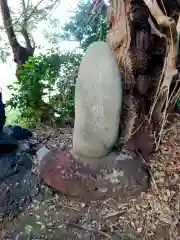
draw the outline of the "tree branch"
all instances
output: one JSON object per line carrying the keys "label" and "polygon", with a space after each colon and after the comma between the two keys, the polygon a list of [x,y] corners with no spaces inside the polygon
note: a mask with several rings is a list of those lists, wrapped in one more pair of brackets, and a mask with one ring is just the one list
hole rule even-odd
{"label": "tree branch", "polygon": [[20,45],[18,41],[15,33],[13,28],[12,21],[10,15],[10,11],[8,5],[7,0],[0,0],[1,11],[2,13],[2,17],[4,25],[9,41],[10,44],[13,50],[14,55],[16,54],[16,50],[19,46]]}
{"label": "tree branch", "polygon": [[25,5],[25,1],[23,0],[22,1],[22,7],[23,19],[22,34],[25,40],[26,44],[26,46],[29,52],[32,53],[33,56],[35,48],[33,48],[28,34],[27,29],[27,11],[26,11],[27,9]]}

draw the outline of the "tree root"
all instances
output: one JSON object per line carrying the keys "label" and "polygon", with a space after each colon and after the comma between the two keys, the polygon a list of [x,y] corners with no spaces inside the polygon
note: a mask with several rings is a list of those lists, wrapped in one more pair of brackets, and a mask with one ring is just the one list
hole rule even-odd
{"label": "tree root", "polygon": [[[175,22],[172,18],[165,15],[161,10],[156,1],[157,0],[151,1],[153,0],[143,0],[149,9],[149,10],[159,25],[160,27],[164,27],[166,30],[166,35],[165,33],[166,41],[166,55],[164,65],[164,70],[162,74],[163,76],[160,80],[158,89],[157,90],[155,98],[151,108],[150,114],[150,118],[153,117],[157,122],[161,121],[161,128],[159,134],[159,138],[158,143],[160,143],[161,138],[164,126],[166,122],[167,118],[167,111],[169,104],[169,100],[170,88],[172,81],[174,77],[178,72],[176,68],[176,63],[178,52],[178,36]],[[179,26],[179,20],[178,22],[178,28]]]}

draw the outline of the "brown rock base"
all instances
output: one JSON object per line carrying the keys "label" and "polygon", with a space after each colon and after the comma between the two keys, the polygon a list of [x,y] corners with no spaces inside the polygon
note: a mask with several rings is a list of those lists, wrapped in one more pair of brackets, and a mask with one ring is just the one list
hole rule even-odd
{"label": "brown rock base", "polygon": [[[53,150],[45,156],[40,165],[40,177],[44,183],[61,193],[74,197],[78,197],[85,200],[95,200],[99,199],[113,197],[124,200],[138,196],[141,192],[145,192],[148,190],[150,183],[150,178],[148,170],[144,162],[141,158],[130,152],[126,151],[118,153],[112,153],[105,157],[97,159],[87,159],[79,157],[79,160],[75,160],[71,151]],[[91,166],[90,161],[97,162],[97,168],[95,165]]]}

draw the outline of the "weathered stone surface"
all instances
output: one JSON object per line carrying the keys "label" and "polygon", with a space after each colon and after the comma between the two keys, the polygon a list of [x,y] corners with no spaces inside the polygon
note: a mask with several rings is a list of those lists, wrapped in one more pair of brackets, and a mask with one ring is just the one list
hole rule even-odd
{"label": "weathered stone surface", "polygon": [[75,121],[73,139],[73,148],[76,153],[86,157],[101,157],[108,154],[116,141],[118,134],[122,97],[122,88],[121,75],[115,57],[107,43],[103,42],[97,42],[90,45],[83,58],[79,68],[78,78],[77,79],[75,93]]}
{"label": "weathered stone surface", "polygon": [[[122,149],[122,151],[118,153],[112,167],[113,169],[112,173],[110,173],[109,177],[111,182],[115,179],[117,185],[115,188],[116,196],[119,198],[124,199],[128,199],[133,197],[137,197],[143,192],[147,192],[150,186],[150,176],[148,168],[143,159],[139,156],[130,151],[123,151]],[[107,178],[107,176],[104,177]],[[117,178],[114,177],[117,176]],[[118,175],[116,174],[119,173]],[[119,197],[118,195],[119,192]]]}
{"label": "weathered stone surface", "polygon": [[94,191],[96,191],[96,184],[95,180],[96,176],[96,172],[87,167],[82,164],[75,161],[69,151],[54,150],[50,152],[46,155],[40,165],[40,177],[47,185],[60,192],[64,194],[68,194],[70,196],[79,196],[83,198],[88,198],[93,196]]}
{"label": "weathered stone surface", "polygon": [[[56,150],[48,153],[44,158],[40,166],[40,178],[49,186],[61,193],[82,198],[88,200],[103,199],[101,198],[115,197],[119,199],[126,199],[137,196],[142,192],[148,191],[150,176],[143,161],[133,153],[129,152],[112,153],[100,159],[96,158],[95,160],[99,162],[95,169],[95,164],[83,165],[84,160],[80,161],[75,160],[69,151]],[[92,159],[87,159],[90,164]]]}
{"label": "weathered stone surface", "polygon": [[49,151],[50,150],[45,147],[43,147],[41,148],[36,152],[37,162],[39,162],[40,163],[44,157]]}

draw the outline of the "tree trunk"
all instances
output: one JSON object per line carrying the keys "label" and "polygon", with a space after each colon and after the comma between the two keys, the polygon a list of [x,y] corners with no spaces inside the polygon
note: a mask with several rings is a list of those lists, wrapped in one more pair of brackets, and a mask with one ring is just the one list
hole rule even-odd
{"label": "tree trunk", "polygon": [[34,48],[31,46],[30,41],[28,37],[27,31],[25,28],[24,31],[25,39],[28,44],[26,48],[21,46],[18,41],[14,30],[10,14],[9,6],[8,5],[7,0],[0,0],[1,11],[2,13],[2,17],[4,25],[8,38],[9,42],[13,52],[14,58],[14,60],[17,64],[17,68],[16,75],[19,80],[19,76],[18,71],[20,69],[22,69],[22,65],[27,61],[30,56],[33,56],[34,52]]}
{"label": "tree trunk", "polygon": [[[180,65],[176,64],[178,54],[179,32],[178,26],[176,27],[178,21],[180,6],[180,2],[167,0],[163,1],[143,0],[111,0],[108,12],[109,31],[107,39],[116,56],[121,72],[122,70],[124,85],[124,100],[121,121],[121,141],[130,149],[141,153],[148,159],[149,154],[154,151],[160,142],[162,135],[163,129],[167,120],[168,113],[172,110],[175,102],[179,94],[178,72]],[[161,5],[164,1],[164,6]]]}

